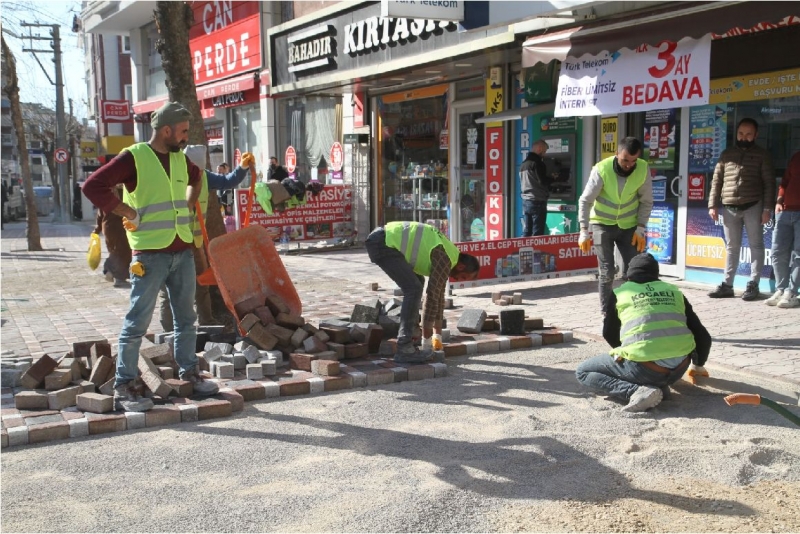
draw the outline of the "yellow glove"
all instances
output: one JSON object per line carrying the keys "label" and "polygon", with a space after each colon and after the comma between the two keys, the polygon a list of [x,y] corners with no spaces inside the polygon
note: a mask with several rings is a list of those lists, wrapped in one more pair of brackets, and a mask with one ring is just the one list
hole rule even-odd
{"label": "yellow glove", "polygon": [[645,228],[638,225],[632,239],[631,244],[635,246],[635,247],[639,253],[643,253],[646,248],[646,241]]}
{"label": "yellow glove", "polygon": [[583,253],[589,253],[592,246],[592,240],[588,231],[589,230],[581,230],[579,240],[579,247]]}
{"label": "yellow glove", "polygon": [[698,377],[710,377],[709,372],[702,366],[691,364],[686,374],[690,383],[695,384]]}
{"label": "yellow glove", "polygon": [[432,349],[435,351],[439,351],[443,350],[443,343],[440,334],[433,334],[431,339]]}
{"label": "yellow glove", "polygon": [[250,166],[255,164],[255,158],[253,154],[249,152],[242,153],[240,166],[243,168],[249,168]]}
{"label": "yellow glove", "polygon": [[129,219],[124,216],[122,220],[123,222],[123,226],[126,231],[133,232],[137,230],[139,225],[141,221],[138,211],[134,219]]}

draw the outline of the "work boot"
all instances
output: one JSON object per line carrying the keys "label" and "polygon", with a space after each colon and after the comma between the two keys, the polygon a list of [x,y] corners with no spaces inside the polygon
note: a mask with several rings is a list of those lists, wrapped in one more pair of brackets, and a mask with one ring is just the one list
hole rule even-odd
{"label": "work boot", "polygon": [[648,386],[642,386],[640,385],[629,400],[629,403],[621,410],[628,412],[643,412],[659,404],[663,398],[663,394],[660,388]]}
{"label": "work boot", "polygon": [[747,283],[746,288],[742,295],[742,300],[747,301],[752,301],[757,299],[760,295],[759,287],[757,282],[752,280]]}
{"label": "work boot", "polygon": [[114,391],[114,402],[115,410],[122,410],[128,412],[144,412],[152,409],[154,406],[153,400],[141,396],[139,390],[133,381],[115,386]]}
{"label": "work boot", "polygon": [[708,293],[709,298],[730,298],[735,297],[733,287],[723,282],[713,291]]}
{"label": "work boot", "polygon": [[785,290],[777,289],[774,294],[765,301],[765,304],[769,306],[775,306],[779,303],[783,296]]}
{"label": "work boot", "polygon": [[114,279],[114,282],[113,287],[116,288],[129,288],[131,287],[130,283],[126,280],[120,279]]}
{"label": "work boot", "polygon": [[209,396],[217,394],[219,391],[219,387],[217,383],[206,379],[198,373],[196,368],[188,372],[181,374],[180,379],[193,383],[193,394],[200,396]]}
{"label": "work boot", "polygon": [[408,343],[397,347],[397,351],[394,357],[394,361],[397,363],[423,363],[428,361],[432,357],[433,351],[429,349],[419,350],[412,343]]}

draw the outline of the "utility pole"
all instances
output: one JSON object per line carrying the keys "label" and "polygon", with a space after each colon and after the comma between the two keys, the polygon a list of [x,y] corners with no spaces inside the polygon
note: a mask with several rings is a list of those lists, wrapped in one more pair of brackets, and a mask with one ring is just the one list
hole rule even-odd
{"label": "utility pole", "polygon": [[69,135],[68,137],[70,160],[69,164],[71,177],[68,199],[70,203],[69,213],[72,214],[72,218],[77,220],[76,213],[73,206],[74,200],[72,196],[74,193],[77,182],[77,168],[78,159],[76,149],[76,143],[75,120],[73,114],[73,99],[69,97]]}
{"label": "utility pole", "polygon": [[[44,40],[51,41],[52,50],[23,49],[23,52],[31,52],[48,78],[56,87],[56,150],[68,150],[66,135],[66,126],[63,91],[62,58],[60,31],[60,25],[54,24],[39,24],[22,22],[21,27],[50,27],[51,37],[46,37],[29,35],[24,37],[30,40]],[[59,182],[59,195],[60,209],[58,213],[54,214],[53,222],[66,222],[70,220],[67,202],[67,177],[68,171],[67,162],[56,162]],[[55,67],[55,83],[51,80],[46,70],[35,54],[38,52],[55,54],[53,60]]]}

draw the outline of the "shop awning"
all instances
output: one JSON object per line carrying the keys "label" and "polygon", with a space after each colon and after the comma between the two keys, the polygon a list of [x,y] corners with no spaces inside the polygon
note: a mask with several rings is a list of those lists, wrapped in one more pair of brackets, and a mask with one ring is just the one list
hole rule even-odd
{"label": "shop awning", "polygon": [[764,1],[744,2],[705,2],[677,3],[664,10],[641,17],[629,17],[595,25],[577,27],[529,38],[523,45],[522,58],[522,67],[530,67],[540,62],[547,63],[554,59],[562,61],[568,56],[578,58],[586,54],[596,55],[604,51],[612,52],[626,48],[633,50],[644,44],[655,46],[665,40],[677,42],[685,37],[698,38],[710,33],[719,36],[734,36],[772,28],[800,23],[800,5],[796,2]]}
{"label": "shop awning", "polygon": [[554,102],[542,105],[519,108],[500,112],[482,117],[475,120],[476,123],[483,124],[493,122],[499,122],[523,119],[531,115],[539,113],[550,112],[554,111]]}

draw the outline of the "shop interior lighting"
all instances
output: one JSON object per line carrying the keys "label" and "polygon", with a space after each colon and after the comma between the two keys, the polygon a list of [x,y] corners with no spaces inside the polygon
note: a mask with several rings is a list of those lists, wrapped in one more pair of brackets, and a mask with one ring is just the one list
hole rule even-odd
{"label": "shop interior lighting", "polygon": [[453,66],[460,68],[470,67],[473,65],[470,63],[457,63]]}
{"label": "shop interior lighting", "polygon": [[440,74],[441,72],[441,70],[425,70],[427,71],[423,71],[427,74]]}

